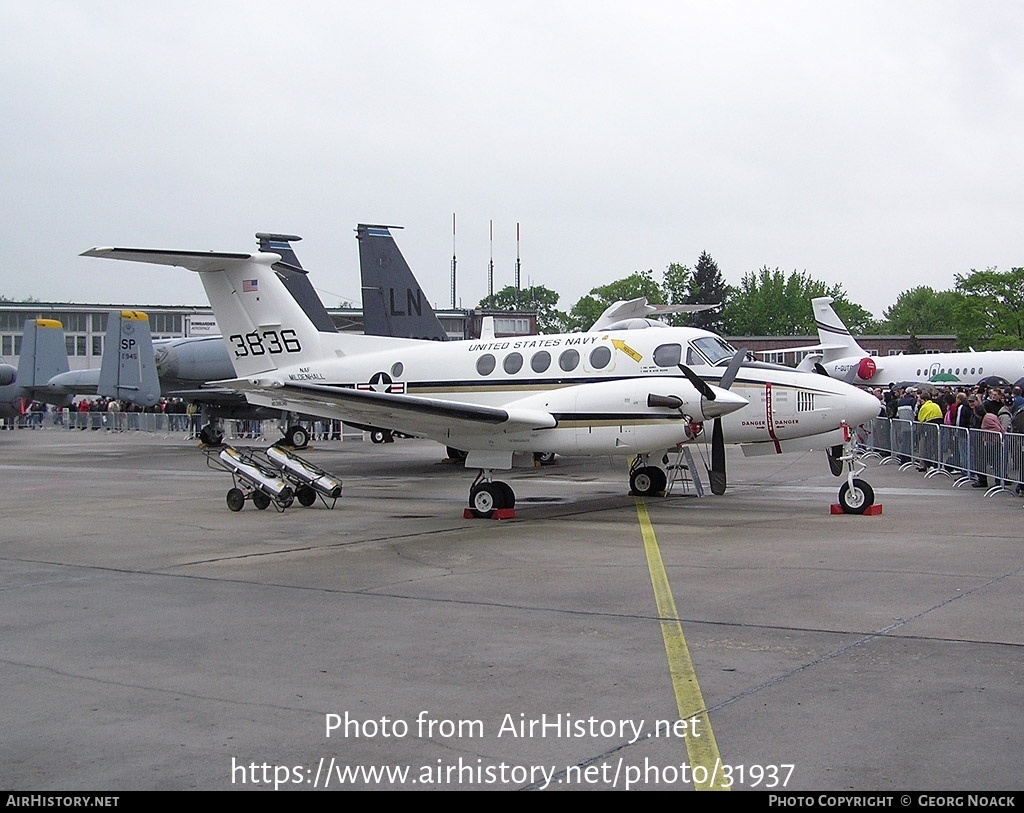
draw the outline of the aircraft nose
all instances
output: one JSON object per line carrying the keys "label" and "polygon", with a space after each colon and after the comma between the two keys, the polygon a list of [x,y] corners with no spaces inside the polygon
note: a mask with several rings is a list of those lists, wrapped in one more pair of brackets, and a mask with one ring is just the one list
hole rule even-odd
{"label": "aircraft nose", "polygon": [[749,404],[747,399],[737,394],[719,387],[710,386],[715,395],[715,400],[701,397],[701,407],[704,419],[714,419],[736,411]]}
{"label": "aircraft nose", "polygon": [[877,397],[867,391],[851,386],[846,401],[846,422],[853,427],[866,423],[879,416],[881,403]]}

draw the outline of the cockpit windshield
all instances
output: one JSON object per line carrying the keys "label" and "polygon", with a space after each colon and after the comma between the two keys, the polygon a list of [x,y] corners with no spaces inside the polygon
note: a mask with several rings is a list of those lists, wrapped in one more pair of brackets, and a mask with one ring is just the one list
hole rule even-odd
{"label": "cockpit windshield", "polygon": [[706,336],[694,340],[690,343],[692,348],[712,366],[721,365],[727,365],[737,351],[730,344],[720,337],[716,336]]}

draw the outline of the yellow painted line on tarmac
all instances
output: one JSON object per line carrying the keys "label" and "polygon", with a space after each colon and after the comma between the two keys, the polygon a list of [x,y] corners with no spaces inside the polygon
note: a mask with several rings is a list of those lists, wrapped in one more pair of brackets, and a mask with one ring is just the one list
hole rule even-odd
{"label": "yellow painted line on tarmac", "polygon": [[698,719],[695,737],[691,732],[684,738],[696,790],[728,790],[730,783],[725,772],[676,608],[656,537],[644,500],[639,498],[635,501],[654,593],[674,692],[680,720]]}

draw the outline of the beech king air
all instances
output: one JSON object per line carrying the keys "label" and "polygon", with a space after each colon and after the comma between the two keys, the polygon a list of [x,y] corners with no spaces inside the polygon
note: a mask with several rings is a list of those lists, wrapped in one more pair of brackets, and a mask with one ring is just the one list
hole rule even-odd
{"label": "beech king air", "polygon": [[[487,517],[516,503],[511,486],[492,477],[495,470],[512,468],[513,452],[553,452],[565,455],[622,455],[634,458],[629,479],[634,493],[649,495],[663,490],[667,474],[657,463],[666,450],[701,436],[704,421],[713,421],[711,487],[717,494],[725,489],[725,441],[776,453],[793,449],[825,449],[849,440],[849,429],[877,415],[877,399],[842,381],[774,365],[751,364],[716,334],[693,328],[534,336],[521,338],[439,342],[319,332],[272,269],[280,255],[93,247],[82,256],[180,266],[199,273],[233,360],[236,378],[219,384],[244,392],[249,401],[262,406],[394,429],[468,451],[465,466],[481,470],[470,489],[469,506],[476,516]],[[852,454],[850,473],[839,494],[845,511],[860,513],[874,500],[869,485],[853,478]]]}
{"label": "beech king air", "polygon": [[805,370],[820,365],[830,376],[865,386],[884,386],[893,382],[933,383],[937,385],[972,385],[987,377],[997,376],[1015,384],[1024,378],[1024,351],[979,351],[926,354],[905,354],[882,357],[873,357],[862,348],[833,309],[831,296],[811,299],[819,337],[819,345],[787,349],[810,351],[798,368]]}

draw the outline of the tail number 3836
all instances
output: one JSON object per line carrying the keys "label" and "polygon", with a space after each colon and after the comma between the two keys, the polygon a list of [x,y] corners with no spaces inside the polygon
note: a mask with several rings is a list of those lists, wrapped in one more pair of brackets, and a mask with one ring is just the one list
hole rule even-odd
{"label": "tail number 3836", "polygon": [[284,353],[297,353],[301,351],[301,345],[295,331],[290,329],[278,331],[255,331],[244,334],[234,334],[228,337],[236,359],[248,356],[276,355]]}

